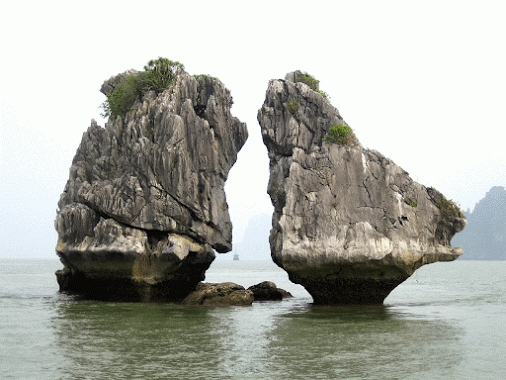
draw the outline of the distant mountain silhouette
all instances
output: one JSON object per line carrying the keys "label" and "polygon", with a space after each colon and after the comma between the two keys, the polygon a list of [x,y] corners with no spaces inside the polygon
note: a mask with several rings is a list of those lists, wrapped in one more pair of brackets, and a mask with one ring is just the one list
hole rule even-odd
{"label": "distant mountain silhouette", "polygon": [[483,199],[478,202],[472,212],[468,211],[464,213],[468,221],[468,226],[461,232],[456,235],[452,240],[452,245],[463,249],[464,253],[460,259],[481,260],[506,260],[506,191],[504,187],[496,186],[491,188]]}
{"label": "distant mountain silhouette", "polygon": [[259,214],[254,216],[250,219],[246,228],[243,240],[241,242],[233,244],[233,251],[239,255],[240,260],[244,259],[251,260],[261,260],[270,259],[270,253],[269,236],[272,223],[271,215],[267,214]]}

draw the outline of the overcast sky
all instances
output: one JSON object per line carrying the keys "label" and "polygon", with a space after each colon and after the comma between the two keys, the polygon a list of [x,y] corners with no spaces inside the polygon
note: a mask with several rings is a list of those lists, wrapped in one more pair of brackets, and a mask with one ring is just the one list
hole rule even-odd
{"label": "overcast sky", "polygon": [[221,79],[231,91],[234,101],[232,113],[247,124],[250,136],[230,174],[226,188],[234,229],[234,242],[241,241],[247,220],[257,213],[271,213],[272,208],[266,191],[268,176],[268,159],[255,115],[263,102],[268,81],[297,69],[305,70],[320,80],[320,85],[365,147],[378,150],[409,172],[413,179],[427,186],[435,187],[464,208],[472,208],[492,186],[506,186],[506,154],[504,148],[504,109],[506,104],[505,1],[356,1],[143,1],[137,3],[121,1],[89,1],[80,3],[65,1],[4,1],[0,7],[1,57],[0,68],[0,257],[55,257],[54,248],[57,238],[53,225],[58,198],[64,187],[73,155],[93,117],[103,126],[99,106],[105,98],[99,91],[102,82],[111,76],[131,68],[140,69],[150,59],[162,56],[182,62],[190,74],[209,74]]}

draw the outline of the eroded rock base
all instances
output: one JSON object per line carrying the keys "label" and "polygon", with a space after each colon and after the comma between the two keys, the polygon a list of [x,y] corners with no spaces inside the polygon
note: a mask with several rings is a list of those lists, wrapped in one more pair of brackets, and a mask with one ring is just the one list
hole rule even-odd
{"label": "eroded rock base", "polygon": [[175,281],[166,281],[155,284],[150,284],[143,282],[130,279],[92,279],[88,278],[82,273],[71,275],[64,270],[57,272],[57,279],[60,286],[60,291],[65,293],[78,295],[79,298],[103,301],[120,302],[167,302],[180,301],[193,290],[198,282],[189,282],[183,283]]}
{"label": "eroded rock base", "polygon": [[372,261],[367,263],[337,264],[323,266],[308,266],[303,269],[289,264],[284,268],[288,273],[290,280],[303,286],[313,298],[315,305],[342,305],[365,304],[382,304],[391,291],[407,279],[422,263],[416,263],[411,267],[402,269],[395,265]]}
{"label": "eroded rock base", "polygon": [[[187,260],[174,266],[173,271],[165,271],[164,275],[151,276],[146,272],[142,276],[118,276],[118,272],[112,273],[108,271],[92,272],[82,272],[66,264],[64,269],[56,271],[56,276],[61,292],[77,295],[82,298],[95,300],[121,302],[177,302],[181,301],[192,292],[205,277],[205,273],[214,259],[214,254],[206,260]],[[157,265],[152,263],[151,271]],[[135,262],[132,266],[135,274]]]}
{"label": "eroded rock base", "polygon": [[390,279],[374,279],[360,278],[356,279],[350,278],[342,278],[337,275],[322,277],[298,278],[292,275],[290,279],[294,282],[302,284],[312,297],[315,305],[341,305],[364,304],[382,304],[385,299],[393,289],[407,279],[406,278]]}

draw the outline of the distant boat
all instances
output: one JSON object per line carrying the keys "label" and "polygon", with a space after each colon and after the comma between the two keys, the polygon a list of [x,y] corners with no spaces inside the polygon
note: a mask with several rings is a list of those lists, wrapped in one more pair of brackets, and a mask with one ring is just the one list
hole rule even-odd
{"label": "distant boat", "polygon": [[233,260],[236,261],[240,260],[239,259],[239,256],[236,252],[233,256]]}

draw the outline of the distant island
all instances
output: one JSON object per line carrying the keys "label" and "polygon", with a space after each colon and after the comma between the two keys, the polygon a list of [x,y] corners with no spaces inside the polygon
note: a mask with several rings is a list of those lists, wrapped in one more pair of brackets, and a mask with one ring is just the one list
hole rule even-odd
{"label": "distant island", "polygon": [[452,245],[460,247],[465,251],[460,259],[475,260],[506,260],[506,191],[504,187],[500,186],[495,186],[490,189],[484,198],[477,203],[472,211],[470,210],[464,212],[468,222],[468,226],[460,233],[456,235],[452,240]]}
{"label": "distant island", "polygon": [[254,215],[248,222],[243,239],[239,242],[234,244],[234,250],[241,260],[249,260],[270,259],[270,255],[269,236],[272,225],[272,216],[263,212],[262,214]]}

